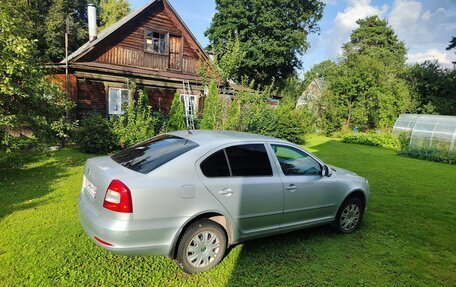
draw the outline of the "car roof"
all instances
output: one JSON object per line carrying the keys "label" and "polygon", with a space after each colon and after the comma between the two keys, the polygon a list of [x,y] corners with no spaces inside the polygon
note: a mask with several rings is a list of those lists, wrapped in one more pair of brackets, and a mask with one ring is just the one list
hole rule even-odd
{"label": "car roof", "polygon": [[287,143],[289,142],[272,137],[249,133],[232,131],[214,130],[193,130],[189,131],[185,130],[186,131],[180,131],[168,133],[168,134],[188,139],[202,146],[207,145],[221,144],[241,142],[250,141],[269,141]]}

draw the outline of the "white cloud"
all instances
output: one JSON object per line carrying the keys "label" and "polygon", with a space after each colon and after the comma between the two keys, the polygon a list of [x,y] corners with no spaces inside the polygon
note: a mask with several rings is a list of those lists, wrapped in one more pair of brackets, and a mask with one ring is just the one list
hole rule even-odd
{"label": "white cloud", "polygon": [[456,35],[456,6],[448,5],[447,1],[433,1],[432,7],[424,7],[427,3],[414,0],[395,0],[388,21],[400,39],[404,41],[409,50],[407,62],[411,63],[437,59],[440,63],[447,66],[452,66],[451,61],[452,53],[445,50],[451,37]]}
{"label": "white cloud", "polygon": [[444,66],[448,67],[452,67],[452,62],[451,53],[448,51],[440,51],[436,49],[430,49],[424,52],[410,53],[409,52],[407,62],[411,64],[416,63],[421,63],[427,60],[436,60],[441,64]]}
{"label": "white cloud", "polygon": [[342,12],[338,12],[334,20],[332,29],[327,34],[323,35],[323,42],[329,42],[329,49],[328,53],[331,58],[334,58],[341,55],[342,50],[341,49],[342,44],[348,41],[350,36],[351,31],[357,27],[356,21],[363,18],[374,15],[377,15],[381,17],[388,11],[388,5],[378,6],[371,6],[371,0],[347,0],[348,6]]}

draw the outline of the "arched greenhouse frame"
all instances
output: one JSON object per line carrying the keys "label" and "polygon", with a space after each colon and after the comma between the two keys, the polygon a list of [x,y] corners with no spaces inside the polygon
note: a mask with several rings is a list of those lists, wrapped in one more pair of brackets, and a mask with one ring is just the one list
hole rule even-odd
{"label": "arched greenhouse frame", "polygon": [[438,151],[451,153],[456,152],[456,116],[429,115],[409,114],[401,114],[394,124],[393,134],[399,135],[405,132],[410,136],[409,146],[415,149],[438,150]]}

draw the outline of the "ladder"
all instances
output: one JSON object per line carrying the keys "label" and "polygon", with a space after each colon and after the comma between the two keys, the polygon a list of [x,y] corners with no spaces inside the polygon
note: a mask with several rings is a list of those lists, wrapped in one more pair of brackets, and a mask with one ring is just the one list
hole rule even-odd
{"label": "ladder", "polygon": [[193,130],[195,129],[194,120],[195,112],[196,108],[195,97],[196,96],[192,95],[191,88],[190,84],[188,80],[184,80],[183,83],[183,89],[184,93],[183,96],[185,113],[186,125],[188,130]]}

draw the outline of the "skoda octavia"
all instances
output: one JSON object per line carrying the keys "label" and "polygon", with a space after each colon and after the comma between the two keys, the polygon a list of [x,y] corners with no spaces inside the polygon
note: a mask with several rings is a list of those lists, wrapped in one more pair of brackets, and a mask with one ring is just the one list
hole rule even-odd
{"label": "skoda octavia", "polygon": [[357,229],[361,222],[370,197],[370,193],[367,180],[349,171],[328,165],[309,152],[288,142],[274,138],[245,133],[221,131],[180,131],[157,136],[112,155],[88,159],[85,165],[82,188],[79,198],[79,214],[80,222],[85,231],[96,244],[110,251],[127,255],[164,255],[176,259],[185,272],[194,273],[209,270],[223,259],[227,247],[243,241],[323,224],[333,223],[341,233],[349,233]]}

